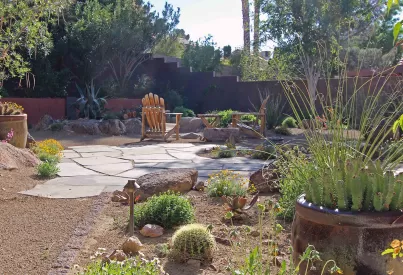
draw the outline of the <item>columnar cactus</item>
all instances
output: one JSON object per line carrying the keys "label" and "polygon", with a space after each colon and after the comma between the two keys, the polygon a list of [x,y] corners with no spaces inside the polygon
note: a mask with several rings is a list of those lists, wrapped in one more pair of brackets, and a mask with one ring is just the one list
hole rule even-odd
{"label": "columnar cactus", "polygon": [[318,175],[314,178],[309,179],[306,190],[306,199],[314,204],[324,206],[333,209],[357,211],[396,211],[403,208],[403,174],[396,176],[390,171],[384,172],[380,162],[364,164],[361,159],[349,159],[344,162],[340,162],[334,167],[318,168]]}

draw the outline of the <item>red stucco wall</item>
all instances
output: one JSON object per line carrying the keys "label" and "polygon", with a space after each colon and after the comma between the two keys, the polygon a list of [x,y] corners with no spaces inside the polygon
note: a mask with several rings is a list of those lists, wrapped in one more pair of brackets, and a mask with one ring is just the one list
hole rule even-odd
{"label": "red stucco wall", "polygon": [[66,102],[65,98],[2,98],[0,101],[7,101],[14,102],[18,104],[23,106],[25,112],[28,116],[28,123],[33,125],[37,123],[43,115],[48,114],[55,119],[61,119],[65,117]]}
{"label": "red stucco wall", "polygon": [[119,111],[124,108],[127,109],[131,109],[141,105],[141,99],[130,99],[120,98],[117,98],[113,99],[108,99],[105,108],[111,111]]}

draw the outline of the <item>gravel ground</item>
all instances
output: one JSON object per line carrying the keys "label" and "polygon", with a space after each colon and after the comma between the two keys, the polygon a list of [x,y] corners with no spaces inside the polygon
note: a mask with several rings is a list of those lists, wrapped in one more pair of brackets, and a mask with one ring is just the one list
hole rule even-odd
{"label": "gravel ground", "polygon": [[51,268],[52,263],[56,260],[66,242],[67,242],[78,223],[85,217],[92,203],[92,199],[69,200],[57,200],[25,196],[17,194],[17,192],[30,188],[45,181],[36,178],[34,168],[26,168],[12,171],[8,171],[0,170],[0,210],[0,274],[14,275],[46,275]]}

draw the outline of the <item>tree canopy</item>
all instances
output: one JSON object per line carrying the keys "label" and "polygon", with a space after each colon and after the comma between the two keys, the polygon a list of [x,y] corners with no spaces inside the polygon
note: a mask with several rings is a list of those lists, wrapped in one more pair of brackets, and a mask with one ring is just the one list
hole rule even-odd
{"label": "tree canopy", "polygon": [[216,71],[220,69],[221,51],[219,48],[216,48],[216,45],[211,35],[210,35],[202,39],[197,40],[199,41],[193,42],[191,41],[187,47],[183,55],[183,62],[185,66],[192,67],[194,72],[201,72]]}

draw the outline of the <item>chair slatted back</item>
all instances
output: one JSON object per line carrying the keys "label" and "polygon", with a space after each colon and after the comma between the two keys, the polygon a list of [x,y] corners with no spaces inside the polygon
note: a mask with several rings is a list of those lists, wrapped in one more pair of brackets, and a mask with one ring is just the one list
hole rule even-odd
{"label": "chair slatted back", "polygon": [[156,95],[149,93],[142,99],[142,103],[143,105],[142,110],[145,114],[146,120],[149,127],[152,132],[164,132],[165,130],[165,121],[164,117],[165,111],[164,99],[160,98]]}

